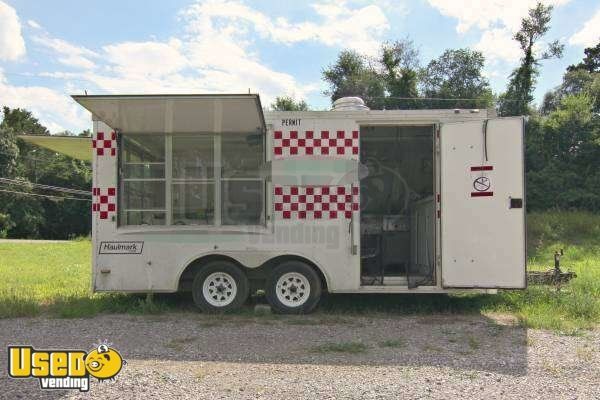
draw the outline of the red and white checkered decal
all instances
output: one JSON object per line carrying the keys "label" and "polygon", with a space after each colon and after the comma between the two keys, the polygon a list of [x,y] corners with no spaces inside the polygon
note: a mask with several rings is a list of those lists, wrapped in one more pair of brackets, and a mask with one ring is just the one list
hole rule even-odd
{"label": "red and white checkered decal", "polygon": [[352,218],[352,211],[359,211],[359,186],[348,185],[344,186],[274,186],[274,206],[277,217],[285,219],[321,219]]}
{"label": "red and white checkered decal", "polygon": [[358,159],[359,155],[359,131],[347,131],[341,130],[335,131],[322,131],[318,132],[310,131],[293,131],[274,131],[274,138],[273,142],[274,150],[274,157],[278,159],[301,156],[326,156],[343,158]]}
{"label": "red and white checkered decal", "polygon": [[116,212],[116,188],[112,187],[107,188],[103,189],[98,187],[94,187],[92,192],[93,196],[92,211],[99,213],[99,219],[108,219],[110,213]]}
{"label": "red and white checkered decal", "polygon": [[92,145],[96,152],[98,156],[108,155],[112,156],[116,156],[116,149],[117,145],[116,136],[116,132],[112,131],[107,135],[103,132],[97,132],[95,139],[92,139]]}

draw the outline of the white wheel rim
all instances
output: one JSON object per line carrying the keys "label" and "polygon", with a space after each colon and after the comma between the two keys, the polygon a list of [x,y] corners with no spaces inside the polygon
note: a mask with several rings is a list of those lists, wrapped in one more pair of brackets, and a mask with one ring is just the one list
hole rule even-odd
{"label": "white wheel rim", "polygon": [[204,280],[203,287],[203,295],[205,300],[211,305],[217,307],[224,307],[230,304],[235,298],[237,294],[237,286],[233,277],[227,273],[221,272],[216,272],[211,274]]}
{"label": "white wheel rim", "polygon": [[298,307],[303,305],[308,299],[310,295],[310,284],[307,278],[302,274],[294,272],[282,274],[276,284],[276,294],[279,301],[284,305],[288,307]]}

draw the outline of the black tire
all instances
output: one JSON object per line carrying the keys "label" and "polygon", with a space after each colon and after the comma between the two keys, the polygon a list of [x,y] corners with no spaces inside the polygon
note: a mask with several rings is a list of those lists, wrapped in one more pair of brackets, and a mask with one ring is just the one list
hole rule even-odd
{"label": "black tire", "polygon": [[[290,260],[282,263],[277,266],[268,277],[266,285],[266,297],[274,312],[284,314],[303,314],[310,313],[317,305],[320,299],[322,291],[322,284],[320,278],[313,268],[303,262],[294,260]],[[277,287],[279,281],[286,273],[288,278],[284,284],[293,285],[283,289]],[[295,297],[299,290],[304,290],[304,298]],[[281,297],[288,299],[287,304],[281,301],[278,295],[278,290]],[[292,302],[297,302],[298,306],[291,306]],[[298,274],[304,277],[304,280],[298,276],[293,274]],[[292,291],[294,285],[297,291]],[[308,283],[308,287],[302,283]]]}
{"label": "black tire", "polygon": [[[231,262],[223,260],[210,262],[199,270],[194,278],[192,286],[192,294],[195,305],[205,312],[212,313],[226,312],[238,309],[244,304],[248,297],[249,293],[249,283],[246,275],[238,266]],[[214,294],[213,298],[207,298],[204,294],[204,283],[209,277],[212,282],[221,282],[222,289],[209,285],[208,290],[214,290]],[[233,285],[229,280],[228,276],[233,280]],[[226,290],[235,288],[235,292]],[[214,274],[220,274],[226,274],[219,276]],[[217,304],[222,302],[222,305]]]}

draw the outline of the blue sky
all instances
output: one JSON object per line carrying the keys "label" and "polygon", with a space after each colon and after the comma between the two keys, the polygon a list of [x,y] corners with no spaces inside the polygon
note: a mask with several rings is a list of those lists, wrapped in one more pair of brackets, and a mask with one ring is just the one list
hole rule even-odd
{"label": "blue sky", "polygon": [[[315,0],[307,2],[233,0],[161,1],[106,0],[100,1],[55,0],[51,1],[0,0],[0,104],[31,109],[52,132],[67,130],[77,132],[90,126],[90,116],[69,98],[70,94],[144,93],[258,92],[266,105],[276,96],[285,94],[306,99],[313,107],[327,109],[330,100],[321,93],[326,88],[320,76],[322,68],[334,61],[341,48],[351,48],[369,55],[376,55],[382,41],[409,37],[420,51],[422,65],[438,56],[447,48],[468,47],[482,51],[487,58],[485,71],[496,93],[503,90],[510,72],[519,62],[519,50],[511,36],[535,0],[384,0],[380,1],[350,0],[345,1]],[[563,59],[544,61],[536,93],[539,102],[545,91],[559,84],[565,67],[581,60],[584,48],[596,44],[600,38],[600,3],[596,0],[548,0],[544,2],[555,6],[551,30],[545,38],[549,41],[559,38],[566,46]]]}

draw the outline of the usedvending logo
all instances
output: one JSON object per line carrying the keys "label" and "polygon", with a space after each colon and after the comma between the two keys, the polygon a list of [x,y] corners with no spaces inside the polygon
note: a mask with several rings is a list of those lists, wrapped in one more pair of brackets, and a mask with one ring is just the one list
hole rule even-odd
{"label": "usedvending logo", "polygon": [[77,350],[37,350],[30,346],[8,346],[8,373],[11,378],[39,378],[40,389],[78,389],[83,392],[88,392],[90,385],[90,377],[95,377],[98,381],[113,380],[126,363],[118,351],[105,341],[88,352]]}
{"label": "usedvending logo", "polygon": [[100,243],[99,250],[99,254],[141,254],[143,249],[144,241],[104,241]]}

